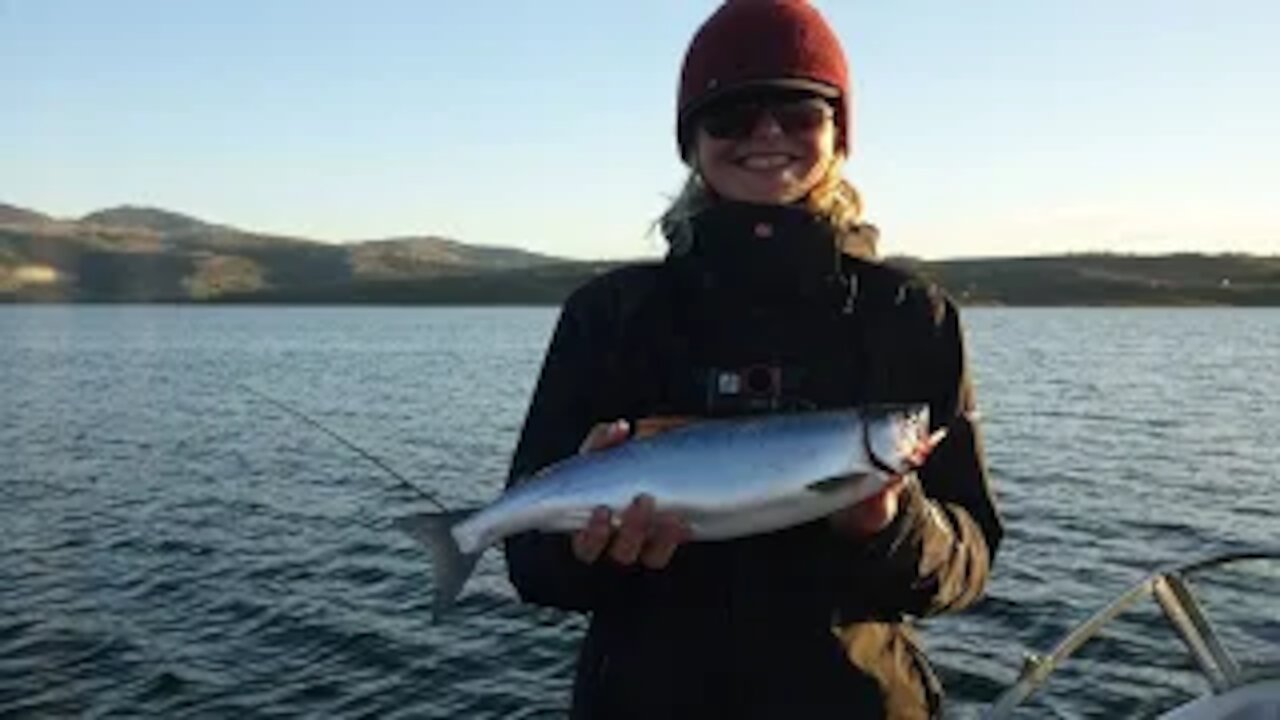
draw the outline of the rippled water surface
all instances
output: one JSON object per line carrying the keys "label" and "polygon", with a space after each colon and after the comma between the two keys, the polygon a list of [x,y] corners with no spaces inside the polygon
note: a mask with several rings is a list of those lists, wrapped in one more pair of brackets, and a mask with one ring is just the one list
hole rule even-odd
{"label": "rippled water surface", "polygon": [[[423,503],[349,449],[235,386],[243,382],[287,400],[458,505],[482,501],[497,493],[556,312],[547,309],[76,307],[0,307],[0,717],[557,717],[563,715],[581,619],[515,603],[496,552],[487,558],[456,615],[438,626],[429,620],[429,570],[424,553],[389,522]],[[924,633],[950,693],[951,715],[967,718],[1013,680],[1023,652],[1042,649],[1156,566],[1219,550],[1275,543],[1280,527],[1280,310],[1011,310],[973,309],[966,316],[992,468],[1008,529],[988,601],[966,614],[928,620]],[[1027,717],[1138,717],[1205,689],[1150,606],[1128,617],[1059,674]],[[1235,650],[1250,661],[1280,658],[1280,569],[1253,565],[1220,575],[1205,591]]]}

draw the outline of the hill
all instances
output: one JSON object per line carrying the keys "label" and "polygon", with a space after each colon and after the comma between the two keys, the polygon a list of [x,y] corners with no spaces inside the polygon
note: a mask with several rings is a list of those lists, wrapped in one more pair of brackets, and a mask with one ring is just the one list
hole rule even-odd
{"label": "hill", "polygon": [[[252,232],[157,208],[124,206],[97,211],[75,220],[57,219],[28,209],[0,204],[0,302],[229,302],[451,304],[556,304],[584,281],[618,263],[578,263],[516,249],[469,245],[455,240],[429,236],[400,237],[339,244]],[[974,259],[927,262],[904,257],[888,260],[934,279],[962,303],[1003,305],[1280,305],[1280,258],[1239,255],[1200,255],[1130,256],[1105,253],[1043,257]]]}
{"label": "hill", "polygon": [[1280,305],[1280,258],[1233,254],[1215,255],[1181,254],[1158,256],[1138,256],[1111,254],[1086,254],[1059,256],[998,259],[971,259],[926,263],[904,263],[920,273],[936,280],[961,302],[973,304],[1038,305]]}
{"label": "hill", "polygon": [[409,237],[340,244],[251,232],[154,207],[122,206],[93,212],[75,220],[61,220],[20,208],[0,205],[0,301],[123,302],[172,302],[211,301],[260,293],[263,299],[293,293],[313,294],[318,287],[340,296],[345,288],[380,282],[516,270],[553,264],[558,260],[516,249],[472,246],[444,238]]}
{"label": "hill", "polygon": [[92,212],[79,219],[79,224],[126,230],[152,231],[156,233],[181,234],[219,232],[237,232],[232,228],[214,225],[193,217],[156,208],[125,205]]}
{"label": "hill", "polygon": [[35,225],[54,221],[51,217],[31,210],[11,205],[0,203],[0,224],[22,224]]}

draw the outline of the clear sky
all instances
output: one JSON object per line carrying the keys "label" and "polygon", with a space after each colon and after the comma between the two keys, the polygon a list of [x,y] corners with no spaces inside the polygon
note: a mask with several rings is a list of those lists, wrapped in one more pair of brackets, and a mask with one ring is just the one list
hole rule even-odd
{"label": "clear sky", "polygon": [[[339,241],[428,233],[577,257],[633,257],[662,251],[648,227],[682,179],[672,130],[678,69],[687,41],[718,0],[223,0],[217,3],[164,0],[0,0],[0,200],[67,217],[122,203],[154,205],[249,229]],[[1280,3],[1273,0],[1065,0],[947,1],[817,0],[844,42],[855,73],[855,153],[847,172],[868,199],[868,218],[882,227],[884,251],[932,257],[1035,254],[1102,249],[1120,252],[1231,251],[1280,255]]]}

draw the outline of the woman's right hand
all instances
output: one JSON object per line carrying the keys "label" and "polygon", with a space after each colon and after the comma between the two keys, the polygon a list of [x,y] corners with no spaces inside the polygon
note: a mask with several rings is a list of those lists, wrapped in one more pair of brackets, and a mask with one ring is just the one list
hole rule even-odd
{"label": "woman's right hand", "polygon": [[[677,547],[689,538],[690,532],[686,523],[675,514],[655,511],[655,501],[650,495],[641,494],[615,519],[609,508],[599,507],[595,509],[586,527],[574,534],[572,544],[574,555],[583,563],[593,563],[606,552],[613,561],[623,565],[632,565],[638,561],[648,568],[661,569],[669,563]],[[583,441],[580,452],[592,452],[606,449],[626,442],[632,433],[626,420],[597,424]],[[661,420],[655,422],[639,421],[637,436],[653,434],[686,422],[682,420]]]}

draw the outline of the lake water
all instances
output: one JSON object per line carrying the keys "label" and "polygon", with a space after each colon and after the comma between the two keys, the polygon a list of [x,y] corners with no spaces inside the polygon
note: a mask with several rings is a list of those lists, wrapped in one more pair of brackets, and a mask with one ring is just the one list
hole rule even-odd
{"label": "lake water", "polygon": [[[458,506],[497,494],[556,312],[551,309],[9,306],[0,310],[0,717],[240,717],[534,718],[563,716],[581,618],[517,604],[496,552],[488,556],[456,614],[440,625],[429,622],[429,568],[424,552],[389,523],[424,503],[349,449],[235,386],[243,382],[292,403]],[[968,613],[931,619],[923,625],[931,653],[948,687],[950,716],[970,717],[1012,681],[1025,651],[1048,649],[1060,636],[1151,569],[1213,551],[1275,543],[1280,530],[1280,310],[970,309],[965,314],[993,474],[1008,528],[987,601]],[[1121,624],[1058,675],[1025,717],[1139,717],[1206,688],[1149,606]],[[1231,576],[1214,600],[1227,609],[1231,643],[1246,659],[1280,659],[1280,572],[1251,566]]]}

